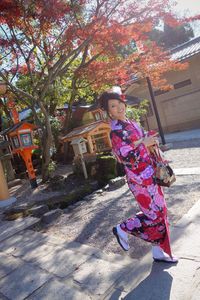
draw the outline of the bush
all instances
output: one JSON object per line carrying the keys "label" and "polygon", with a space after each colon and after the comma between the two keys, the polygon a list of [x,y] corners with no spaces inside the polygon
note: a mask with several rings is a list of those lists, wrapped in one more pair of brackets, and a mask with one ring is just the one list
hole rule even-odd
{"label": "bush", "polygon": [[118,162],[117,163],[117,168],[116,166],[117,172],[117,176],[121,176],[119,177],[125,176],[126,172],[125,174],[125,169],[123,164]]}
{"label": "bush", "polygon": [[111,179],[115,178],[117,175],[117,167],[116,169],[117,164],[116,160],[112,155],[102,156],[99,155],[97,158],[97,162],[98,166],[96,178],[98,181],[100,185],[104,185]]}
{"label": "bush", "polygon": [[[116,160],[111,153],[99,153],[94,159],[94,157],[89,159],[85,157],[85,161],[88,177],[97,180],[99,185],[102,186],[106,184],[107,184],[110,179],[113,179],[118,176],[124,176],[124,172],[123,168],[121,169]],[[79,177],[83,177],[83,172],[80,158],[75,158],[73,162],[73,170],[74,174]]]}
{"label": "bush", "polygon": [[[96,176],[97,170],[96,155],[87,155],[89,156],[84,156],[84,161],[86,166],[87,172],[89,178],[95,178]],[[73,171],[77,176],[82,177],[83,177],[83,170],[82,166],[81,159],[80,157],[75,157],[72,165]]]}

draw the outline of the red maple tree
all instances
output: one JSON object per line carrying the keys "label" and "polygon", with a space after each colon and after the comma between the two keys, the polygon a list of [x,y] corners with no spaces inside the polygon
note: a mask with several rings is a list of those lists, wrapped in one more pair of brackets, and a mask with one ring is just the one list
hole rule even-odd
{"label": "red maple tree", "polygon": [[[162,83],[161,76],[166,70],[180,68],[180,64],[170,61],[165,53],[159,48],[148,41],[147,34],[161,18],[167,23],[174,24],[179,22],[173,14],[173,9],[168,0],[129,1],[123,0],[73,0],[69,1],[63,0],[0,0],[0,76],[7,84],[9,88],[18,98],[32,109],[36,117],[34,110],[35,104],[40,108],[45,120],[41,125],[43,129],[43,164],[42,173],[44,181],[48,176],[48,166],[50,159],[49,150],[52,144],[52,135],[50,123],[48,106],[45,102],[48,92],[58,78],[67,77],[70,82],[70,94],[69,109],[76,96],[78,89],[83,88],[82,82],[86,81],[95,89],[99,89],[106,84],[115,84],[117,80],[126,81],[133,73],[139,76],[151,76],[153,83],[157,85]],[[22,74],[27,75],[32,88],[29,90],[17,87],[16,83],[18,78]],[[121,51],[132,43],[134,43],[133,52],[123,56]],[[138,51],[138,44],[142,45],[142,51]]]}

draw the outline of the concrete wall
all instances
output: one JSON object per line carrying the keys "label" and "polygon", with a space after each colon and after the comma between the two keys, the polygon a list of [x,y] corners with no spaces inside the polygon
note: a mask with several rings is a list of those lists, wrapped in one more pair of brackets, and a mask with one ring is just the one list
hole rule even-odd
{"label": "concrete wall", "polygon": [[[197,54],[186,61],[189,63],[189,67],[183,71],[169,72],[165,75],[167,79],[170,84],[175,84],[182,81],[190,79],[192,84],[180,88],[171,90],[163,95],[155,96],[156,102],[164,132],[170,132],[179,131],[196,128],[200,128],[200,54]],[[127,94],[131,95],[136,96],[150,100],[149,90],[145,84],[145,80],[138,86],[133,85],[127,90]],[[152,116],[149,115],[147,119],[150,129],[157,129],[157,124],[154,112]],[[152,110],[153,108],[152,104],[151,102]],[[148,127],[146,123],[146,127]]]}

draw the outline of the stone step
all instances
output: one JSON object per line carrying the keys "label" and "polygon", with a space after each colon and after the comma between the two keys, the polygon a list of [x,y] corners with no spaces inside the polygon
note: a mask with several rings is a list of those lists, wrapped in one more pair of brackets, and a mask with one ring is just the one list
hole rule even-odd
{"label": "stone step", "polygon": [[[27,229],[27,230],[22,231],[7,239],[3,241],[0,245],[0,250],[13,255],[18,256],[25,255],[25,252],[29,249],[29,257],[32,252],[31,248],[35,248],[43,245],[50,249],[59,248],[68,250],[73,251],[79,255],[88,255],[93,256],[99,259],[114,263],[117,263],[121,265],[128,265],[134,262],[135,260],[131,258],[124,253],[124,255],[115,254],[111,253],[106,253],[99,249],[88,245],[82,244],[78,242],[68,242],[65,238],[53,235],[51,235]],[[19,249],[23,249],[23,251],[19,252]]]}
{"label": "stone step", "polygon": [[42,287],[35,291],[32,295],[27,298],[29,300],[33,300],[44,299],[53,300],[57,299],[62,300],[70,299],[77,300],[91,300],[95,298],[93,298],[85,292],[80,290],[73,282],[67,281],[67,283],[62,282],[57,279],[51,279],[51,280],[45,283]]}
{"label": "stone step", "polygon": [[14,221],[5,221],[1,227],[0,225],[0,242],[1,242],[10,237],[24,230],[25,229],[30,228],[39,223],[40,221],[40,219],[32,217],[26,217],[28,218],[18,219]]}
{"label": "stone step", "polygon": [[[75,242],[68,243],[65,239],[29,230],[25,230],[5,240],[0,245],[0,250],[3,256],[8,255],[13,262],[13,271],[0,281],[0,292],[9,297],[12,291],[6,289],[6,284],[12,279],[17,278],[17,266],[21,275],[22,288],[26,291],[27,298],[29,290],[23,282],[25,281],[25,275],[23,268],[28,270],[31,265],[39,277],[39,269],[41,273],[53,276],[54,280],[48,282],[43,286],[37,287],[37,291],[30,291],[33,293],[29,299],[41,298],[44,294],[49,295],[49,290],[56,290],[62,287],[69,294],[71,286],[72,292],[78,297],[73,299],[81,299],[79,291],[84,292],[85,299],[98,299],[104,295],[113,283],[119,280],[126,273],[134,268],[137,261],[125,256],[105,253],[98,249]],[[35,280],[35,275],[29,274],[29,280]],[[17,296],[15,289],[13,293]],[[60,291],[62,300],[62,292]]]}

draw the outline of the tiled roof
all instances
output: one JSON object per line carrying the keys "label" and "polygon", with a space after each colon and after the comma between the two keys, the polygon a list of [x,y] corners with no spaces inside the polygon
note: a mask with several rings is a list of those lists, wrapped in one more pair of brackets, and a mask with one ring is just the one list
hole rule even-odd
{"label": "tiled roof", "polygon": [[100,125],[104,124],[108,124],[107,122],[99,121],[96,122],[88,124],[85,125],[74,129],[66,135],[61,138],[61,140],[69,139],[73,137],[85,134],[91,131]]}
{"label": "tiled roof", "polygon": [[1,135],[5,135],[11,132],[12,131],[13,131],[20,127],[23,123],[22,122],[18,122],[20,123],[15,124],[10,127],[6,129],[1,132],[0,133]]}
{"label": "tiled roof", "polygon": [[[22,121],[28,118],[32,114],[32,110],[28,108],[27,108],[23,109],[23,110],[19,112],[19,120]],[[40,109],[35,107],[36,112],[39,112],[40,110]]]}
{"label": "tiled roof", "polygon": [[200,53],[200,36],[189,41],[174,48],[170,50],[171,54],[171,58],[172,60],[176,60],[181,61],[194,55]]}
{"label": "tiled roof", "polygon": [[136,105],[140,103],[141,103],[142,100],[145,100],[134,96],[128,95],[126,95],[126,98],[127,102],[125,102],[129,105]]}
{"label": "tiled roof", "polygon": [[27,122],[20,122],[16,124],[15,124],[8,128],[0,132],[0,134],[4,136],[5,135],[6,135],[11,132],[14,131],[25,124],[29,124],[32,129],[34,130],[39,127],[35,126],[37,125]]}
{"label": "tiled roof", "polygon": [[[170,49],[170,53],[169,53],[171,61],[172,60],[174,60],[181,61],[190,57],[191,57],[196,54],[200,53],[200,36],[199,36],[174,48],[172,49]],[[132,74],[132,78],[126,84],[128,83],[128,86],[138,81],[140,78],[138,77],[134,74]]]}
{"label": "tiled roof", "polygon": [[98,109],[99,108],[99,104],[97,100],[94,104],[90,105],[89,109],[88,110],[88,111],[92,111]]}

